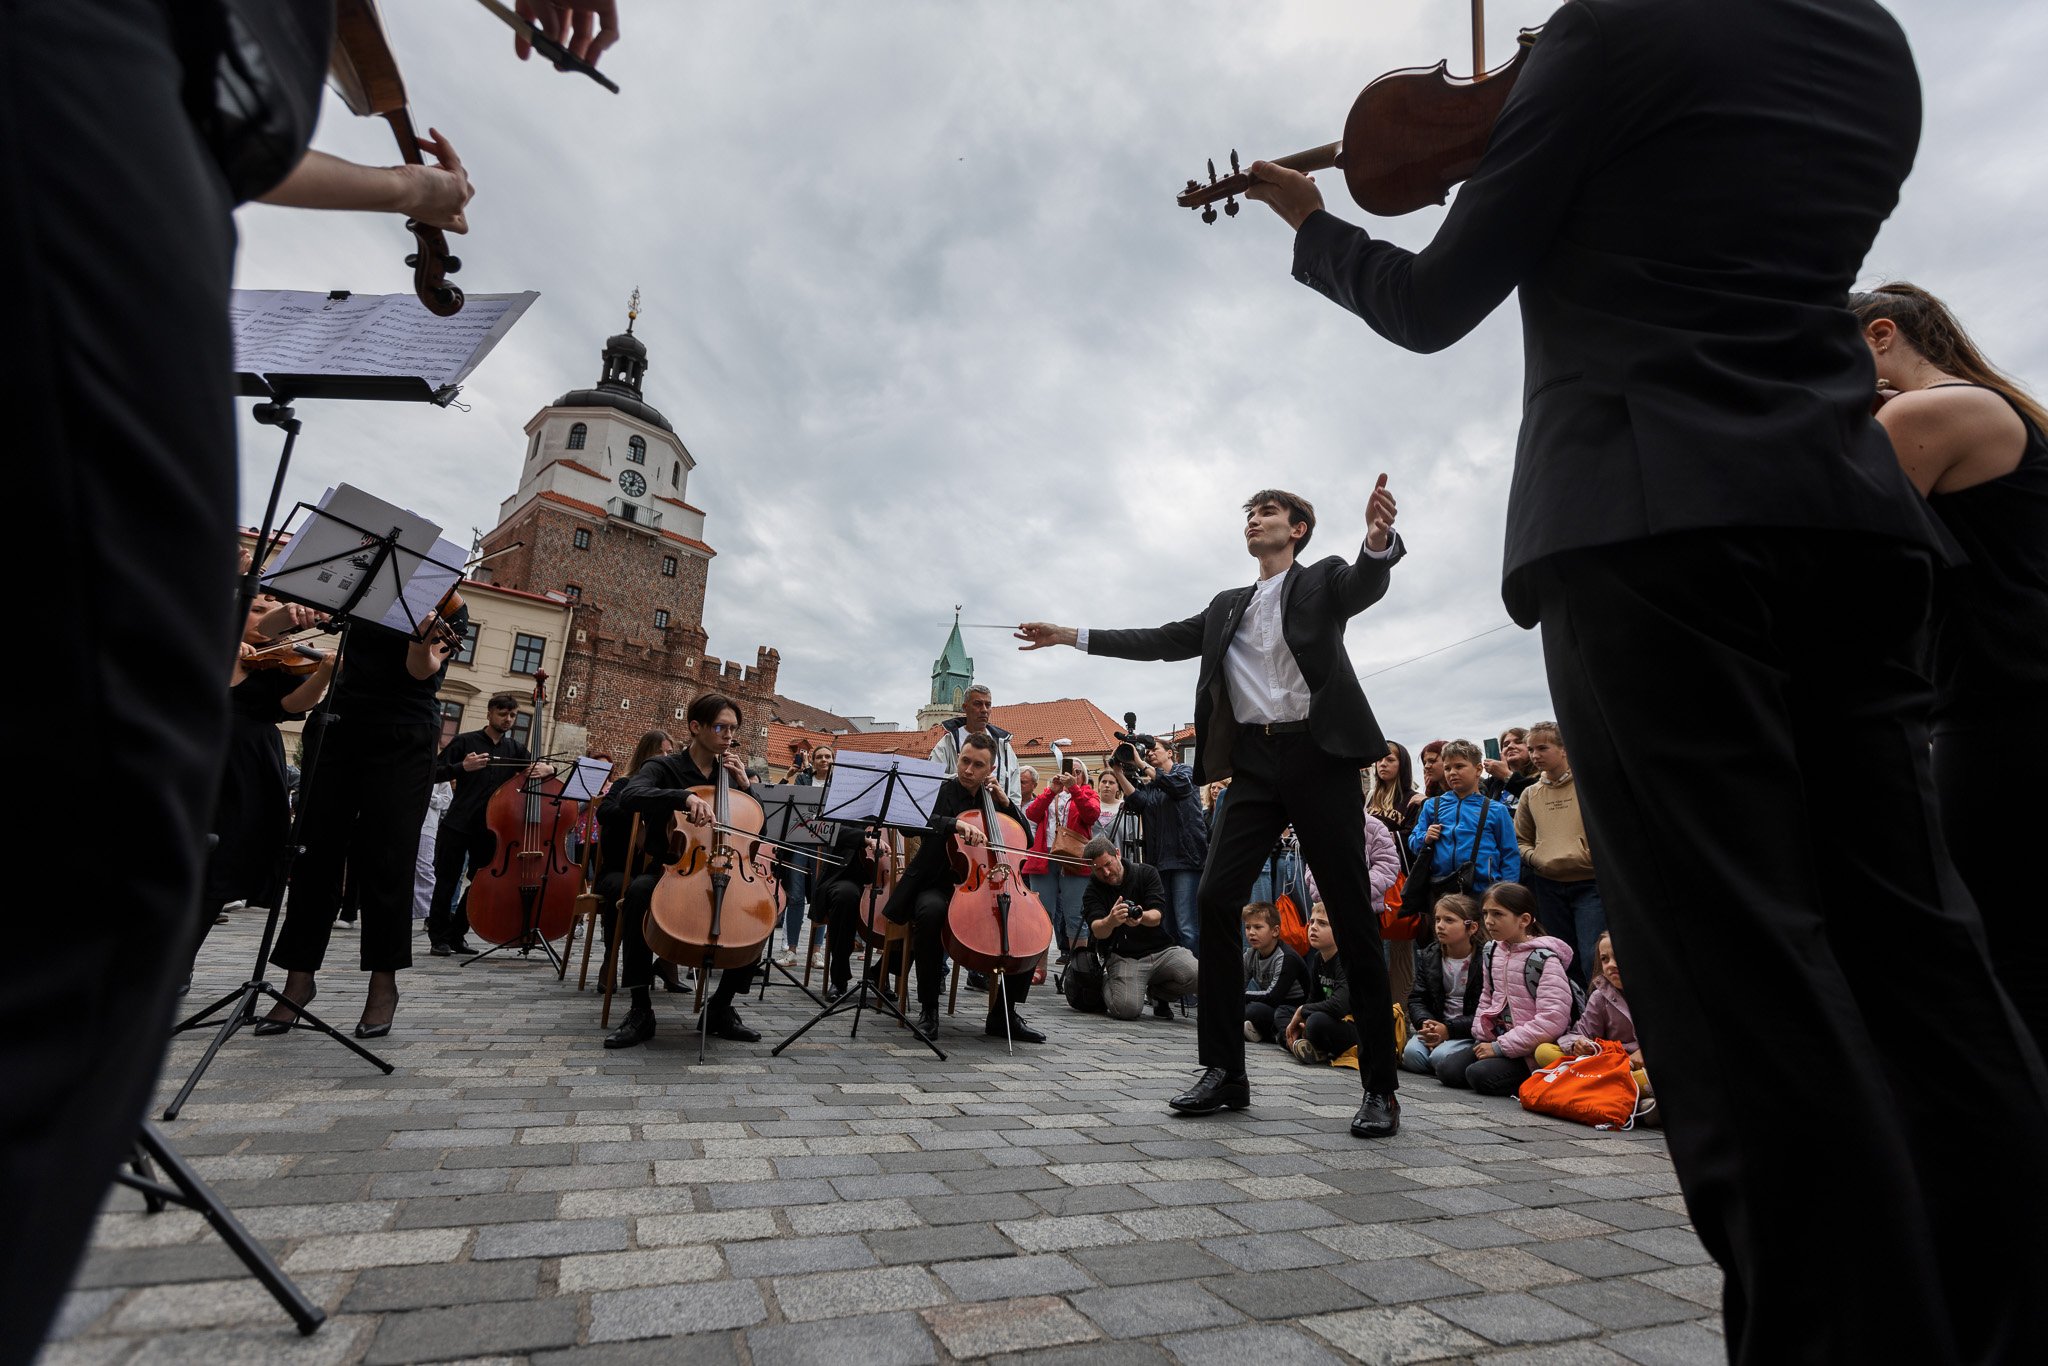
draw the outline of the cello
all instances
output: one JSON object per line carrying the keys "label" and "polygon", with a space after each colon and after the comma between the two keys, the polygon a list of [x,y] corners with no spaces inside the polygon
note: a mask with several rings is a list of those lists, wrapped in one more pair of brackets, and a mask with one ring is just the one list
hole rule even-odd
{"label": "cello", "polygon": [[[1269,161],[1274,165],[1306,174],[1333,167],[1343,170],[1347,190],[1359,207],[1376,216],[1393,217],[1445,201],[1451,188],[1471,175],[1486,150],[1495,124],[1542,29],[1522,30],[1513,58],[1490,72],[1483,68],[1483,0],[1473,0],[1473,76],[1450,77],[1445,60],[1430,67],[1393,70],[1377,77],[1360,92],[1346,118],[1341,140]],[[1175,200],[1180,207],[1201,210],[1204,223],[1216,221],[1215,201],[1222,200],[1229,217],[1240,211],[1235,198],[1258,182],[1239,166],[1237,152],[1230,152],[1231,175],[1218,177],[1213,159],[1208,164],[1209,184],[1190,179]]]}
{"label": "cello", "polygon": [[[642,927],[653,954],[679,964],[722,969],[752,966],[780,917],[773,877],[758,876],[753,863],[764,847],[765,812],[750,794],[732,791],[724,764],[716,765],[715,784],[685,790],[711,802],[714,818],[707,824],[697,824],[676,813],[671,828],[671,857],[652,894]],[[704,972],[699,973],[699,993],[705,990]]]}
{"label": "cello", "polygon": [[473,874],[467,898],[470,927],[493,945],[531,947],[564,937],[574,924],[576,899],[581,889],[580,864],[568,853],[568,841],[580,818],[581,803],[563,798],[565,776],[538,778],[524,775],[501,784],[486,807],[486,824],[497,844],[489,865]]}
{"label": "cello", "polygon": [[1030,840],[1020,819],[996,809],[988,788],[982,789],[982,810],[962,812],[956,819],[960,825],[981,831],[987,842],[970,845],[956,833],[948,852],[956,884],[946,917],[943,939],[948,953],[965,968],[990,974],[1010,974],[1031,970],[1047,952],[1054,936],[1050,917],[1040,898],[1027,888],[1021,868],[1022,858],[1029,853]]}

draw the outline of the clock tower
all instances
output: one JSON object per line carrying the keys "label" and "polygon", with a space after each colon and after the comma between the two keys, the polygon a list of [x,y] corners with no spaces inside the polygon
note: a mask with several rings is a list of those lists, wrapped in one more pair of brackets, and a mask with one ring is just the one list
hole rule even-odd
{"label": "clock tower", "polygon": [[714,690],[763,705],[747,708],[748,750],[757,752],[779,661],[776,650],[760,648],[752,668],[707,657],[703,613],[713,548],[704,541],[705,513],[687,500],[687,480],[697,462],[665,416],[642,395],[649,353],[633,330],[640,306],[635,290],[626,331],[606,339],[600,378],[593,387],[569,391],[530,419],[518,491],[502,502],[498,525],[482,539],[485,566],[479,576],[502,587],[568,600],[573,612],[559,677],[549,684],[558,732],[548,743],[556,753],[588,747],[623,761],[642,732],[658,727],[682,734],[682,712],[699,692]]}

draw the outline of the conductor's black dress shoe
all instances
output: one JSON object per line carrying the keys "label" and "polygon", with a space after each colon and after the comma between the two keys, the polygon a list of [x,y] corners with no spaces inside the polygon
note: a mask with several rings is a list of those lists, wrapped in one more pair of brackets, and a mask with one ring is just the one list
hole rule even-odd
{"label": "conductor's black dress shoe", "polygon": [[1397,1098],[1391,1094],[1380,1094],[1368,1092],[1350,1124],[1350,1132],[1358,1138],[1381,1138],[1394,1136],[1399,1131],[1399,1106]]}
{"label": "conductor's black dress shoe", "polygon": [[1244,1073],[1230,1074],[1220,1068],[1212,1067],[1206,1069],[1193,1087],[1169,1100],[1170,1107],[1185,1115],[1205,1115],[1224,1109],[1237,1110],[1247,1108],[1249,1104],[1248,1077]]}

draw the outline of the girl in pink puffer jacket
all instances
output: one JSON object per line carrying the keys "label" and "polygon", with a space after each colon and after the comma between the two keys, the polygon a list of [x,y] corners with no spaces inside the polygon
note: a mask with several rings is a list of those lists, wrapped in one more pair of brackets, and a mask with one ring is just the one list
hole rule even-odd
{"label": "girl in pink puffer jacket", "polygon": [[1512,1095],[1531,1071],[1531,1056],[1539,1045],[1552,1043],[1572,1027],[1574,996],[1568,972],[1573,950],[1563,940],[1545,935],[1537,918],[1534,894],[1518,883],[1502,882],[1487,888],[1482,912],[1490,942],[1481,954],[1482,994],[1473,1026],[1474,1049],[1471,1062],[1459,1079],[1444,1078],[1447,1084],[1463,1084],[1484,1095]]}

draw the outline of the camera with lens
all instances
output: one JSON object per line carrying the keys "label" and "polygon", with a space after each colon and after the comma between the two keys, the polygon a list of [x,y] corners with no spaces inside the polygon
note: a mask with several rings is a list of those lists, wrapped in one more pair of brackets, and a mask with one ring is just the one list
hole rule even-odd
{"label": "camera with lens", "polygon": [[1148,762],[1146,757],[1152,748],[1160,743],[1154,736],[1136,730],[1136,713],[1127,711],[1124,715],[1125,729],[1111,732],[1118,742],[1108,761],[1120,770],[1127,782],[1136,787],[1142,780],[1138,772],[1139,763]]}

